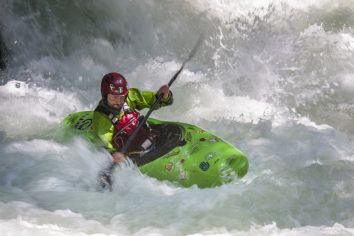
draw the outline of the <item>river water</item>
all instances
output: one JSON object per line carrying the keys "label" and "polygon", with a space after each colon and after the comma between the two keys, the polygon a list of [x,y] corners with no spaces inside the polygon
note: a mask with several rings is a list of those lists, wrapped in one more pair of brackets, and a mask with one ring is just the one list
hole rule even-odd
{"label": "river water", "polygon": [[[311,0],[307,1],[233,0],[145,0],[101,0],[46,1],[34,0],[0,0],[1,53],[0,91],[0,235],[296,235],[354,235],[354,0]],[[96,186],[96,174],[111,159],[103,150],[96,150],[83,140],[75,139],[69,142],[62,142],[55,138],[55,130],[64,117],[73,112],[94,109],[100,98],[99,86],[102,75],[111,71],[119,71],[128,79],[130,87],[154,91],[169,80],[187,56],[200,34],[204,34],[204,41],[199,51],[172,87],[175,99],[174,105],[153,113],[154,118],[187,122],[203,127],[238,147],[248,156],[250,164],[249,172],[244,178],[222,186],[208,189],[184,188],[145,176],[132,166],[123,167],[115,173],[114,192],[98,192]]]}

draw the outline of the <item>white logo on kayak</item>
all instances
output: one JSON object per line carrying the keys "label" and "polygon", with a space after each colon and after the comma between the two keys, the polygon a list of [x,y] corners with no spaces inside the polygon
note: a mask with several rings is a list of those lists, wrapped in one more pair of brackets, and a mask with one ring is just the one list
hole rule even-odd
{"label": "white logo on kayak", "polygon": [[210,152],[210,154],[209,152],[205,158],[206,161],[208,161],[214,158],[215,156],[216,158],[216,152]]}
{"label": "white logo on kayak", "polygon": [[186,180],[187,178],[187,176],[185,172],[183,171],[182,170],[179,174],[179,180]]}
{"label": "white logo on kayak", "polygon": [[214,143],[218,141],[217,140],[216,138],[211,138],[207,141]]}

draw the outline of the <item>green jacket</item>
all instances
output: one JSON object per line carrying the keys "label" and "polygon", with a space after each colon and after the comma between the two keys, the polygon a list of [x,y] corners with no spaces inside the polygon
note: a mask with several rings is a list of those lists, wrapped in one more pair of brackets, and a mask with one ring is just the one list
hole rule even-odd
{"label": "green jacket", "polygon": [[[103,146],[111,153],[118,151],[112,146],[112,139],[114,135],[114,126],[112,123],[112,118],[109,118],[108,115],[103,112],[95,111],[93,117],[93,129],[102,142],[101,146]],[[145,108],[150,108],[155,102],[157,98],[157,92],[141,91],[135,88],[130,88],[125,102],[125,106],[128,106],[130,109],[141,110]],[[162,99],[160,103],[157,108],[164,106],[171,105],[173,102],[173,96],[171,91],[167,99]],[[114,116],[120,119],[124,115],[124,111],[121,111],[120,113]],[[103,106],[103,102],[101,100],[98,107]]]}

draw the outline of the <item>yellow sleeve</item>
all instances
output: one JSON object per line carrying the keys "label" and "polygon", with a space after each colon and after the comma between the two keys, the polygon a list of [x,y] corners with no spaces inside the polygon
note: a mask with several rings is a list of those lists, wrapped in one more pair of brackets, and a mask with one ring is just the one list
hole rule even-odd
{"label": "yellow sleeve", "polygon": [[116,151],[115,149],[112,145],[112,140],[114,131],[114,127],[108,117],[107,117],[103,114],[100,112],[94,112],[93,121],[93,129],[101,141],[102,143],[97,145],[100,145],[107,149],[110,153],[112,153]]}
{"label": "yellow sleeve", "polygon": [[[135,88],[131,88],[128,93],[127,102],[129,106],[130,107],[134,109],[141,110],[145,108],[150,108],[156,102],[157,98],[157,94],[156,92],[146,91],[141,91]],[[173,96],[171,91],[167,99],[162,99],[160,103],[157,107],[158,108],[162,107],[163,106],[171,105],[173,102]]]}

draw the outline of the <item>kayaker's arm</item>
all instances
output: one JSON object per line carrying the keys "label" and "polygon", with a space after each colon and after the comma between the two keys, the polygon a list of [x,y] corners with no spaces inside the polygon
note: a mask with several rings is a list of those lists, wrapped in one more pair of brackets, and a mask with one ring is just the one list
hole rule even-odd
{"label": "kayaker's arm", "polygon": [[[127,102],[130,107],[134,109],[141,110],[145,108],[150,108],[156,101],[158,96],[158,92],[142,91],[139,90],[135,88],[131,88],[128,93]],[[157,109],[164,106],[171,105],[173,102],[173,96],[172,92],[168,89],[168,93],[166,97],[162,98],[161,102],[160,103],[157,107]],[[166,87],[165,89],[163,85],[159,91],[163,90],[162,92],[166,93]]]}
{"label": "kayaker's arm", "polygon": [[110,120],[103,114],[100,112],[94,112],[93,125],[93,129],[96,134],[101,142],[101,143],[96,142],[96,145],[101,146],[102,146],[107,149],[110,153],[114,153],[117,150],[113,147],[112,142],[114,126],[112,125]]}

